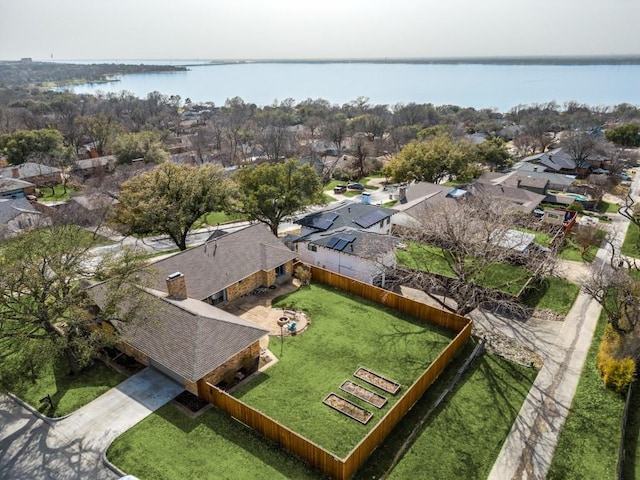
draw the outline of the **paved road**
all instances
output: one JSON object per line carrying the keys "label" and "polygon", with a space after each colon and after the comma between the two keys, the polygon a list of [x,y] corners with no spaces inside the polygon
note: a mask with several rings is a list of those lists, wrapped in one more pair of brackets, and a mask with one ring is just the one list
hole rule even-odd
{"label": "paved road", "polygon": [[68,417],[58,421],[46,422],[7,396],[0,396],[0,478],[16,480],[50,479],[54,480],[82,480],[86,479],[109,480],[120,478],[102,463],[102,454],[113,440],[157,409],[175,397],[184,388],[160,373],[148,368],[126,380]]}

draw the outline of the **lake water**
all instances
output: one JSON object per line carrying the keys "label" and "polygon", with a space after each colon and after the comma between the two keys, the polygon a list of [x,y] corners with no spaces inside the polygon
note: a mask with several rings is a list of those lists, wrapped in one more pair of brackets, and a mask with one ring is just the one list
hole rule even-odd
{"label": "lake water", "polygon": [[262,106],[289,98],[298,101],[321,98],[335,104],[343,104],[362,96],[368,97],[370,104],[429,103],[437,105],[450,104],[464,107],[491,108],[504,112],[516,105],[554,101],[561,105],[567,101],[575,101],[593,106],[614,105],[625,103],[640,105],[640,65],[506,65],[484,64],[393,64],[339,63],[245,63],[241,64],[191,66],[187,72],[125,75],[115,82],[75,86],[72,90],[77,93],[114,92],[125,90],[143,98],[151,91],[188,98],[195,102],[211,101],[221,106],[227,98],[238,96],[248,102]]}

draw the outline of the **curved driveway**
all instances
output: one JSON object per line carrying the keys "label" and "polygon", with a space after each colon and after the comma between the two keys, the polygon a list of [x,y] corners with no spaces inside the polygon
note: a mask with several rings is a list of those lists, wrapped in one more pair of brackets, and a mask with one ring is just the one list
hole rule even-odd
{"label": "curved driveway", "polygon": [[119,477],[102,463],[102,454],[113,440],[137,423],[172,399],[182,391],[183,387],[153,369],[146,368],[64,419],[57,421],[45,421],[9,397],[0,395],[0,479],[31,480],[35,479],[76,480],[92,479],[103,480],[115,479]]}

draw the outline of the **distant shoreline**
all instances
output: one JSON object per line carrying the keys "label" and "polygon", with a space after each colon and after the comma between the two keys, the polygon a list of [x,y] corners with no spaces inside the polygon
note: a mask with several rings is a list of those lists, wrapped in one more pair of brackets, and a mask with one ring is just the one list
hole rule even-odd
{"label": "distant shoreline", "polygon": [[414,64],[418,65],[425,64],[429,65],[444,64],[469,64],[492,65],[556,65],[560,66],[585,65],[640,65],[640,55],[615,55],[613,56],[559,56],[537,57],[472,57],[438,58],[384,58],[378,59],[374,58],[362,59],[269,59],[251,60],[247,59],[239,60],[213,60],[199,65],[269,64]]}
{"label": "distant shoreline", "polygon": [[[556,65],[560,66],[601,65],[640,65],[640,54],[634,55],[605,55],[583,56],[572,55],[544,56],[472,57],[447,57],[435,58],[431,57],[417,58],[348,58],[270,59],[103,59],[69,59],[53,61],[43,60],[34,60],[34,63],[73,64],[104,64],[152,64],[157,66],[182,67],[190,67],[220,65],[262,64],[391,64],[442,65],[459,64],[499,65]],[[18,63],[14,61],[0,60],[0,63]]]}

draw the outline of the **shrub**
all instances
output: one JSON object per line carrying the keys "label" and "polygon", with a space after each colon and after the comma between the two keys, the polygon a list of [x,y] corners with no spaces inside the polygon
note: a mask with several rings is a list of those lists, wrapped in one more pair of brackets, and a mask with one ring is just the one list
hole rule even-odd
{"label": "shrub", "polygon": [[633,379],[635,372],[635,363],[633,359],[629,357],[616,358],[621,348],[621,339],[619,334],[609,325],[607,324],[597,356],[596,366],[602,377],[604,383],[606,387],[620,393],[625,391]]}

